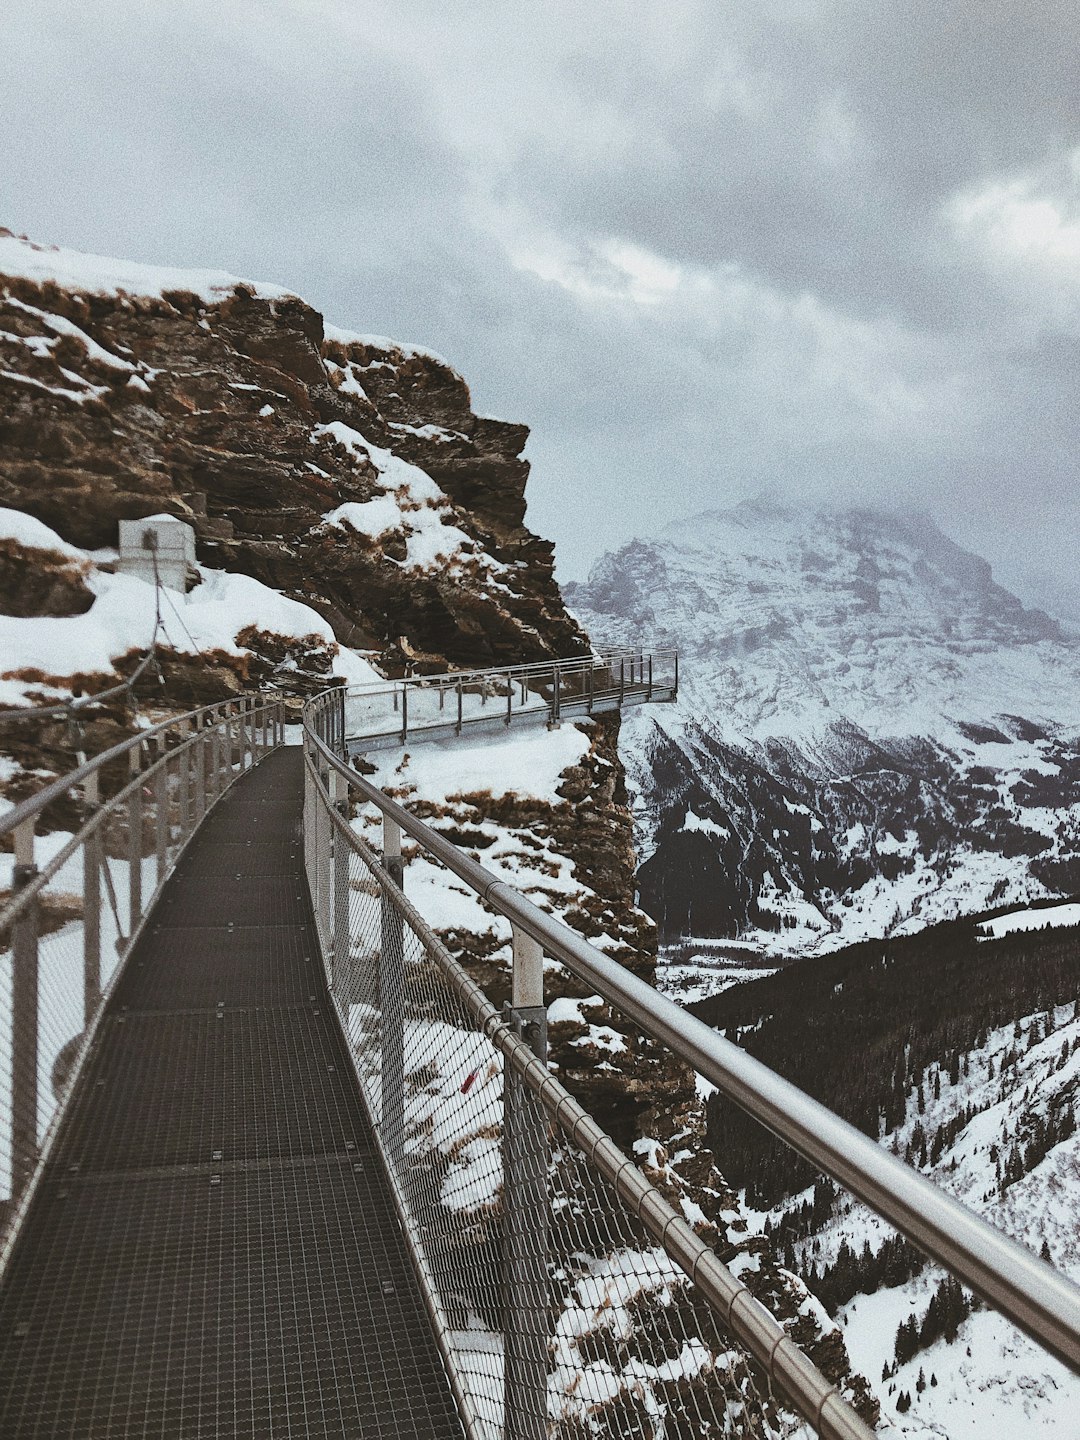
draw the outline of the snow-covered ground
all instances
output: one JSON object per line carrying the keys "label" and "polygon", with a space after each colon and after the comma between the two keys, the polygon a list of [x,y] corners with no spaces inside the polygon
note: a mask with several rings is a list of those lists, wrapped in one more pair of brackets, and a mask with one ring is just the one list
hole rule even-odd
{"label": "snow-covered ground", "polygon": [[[943,1189],[1038,1254],[1045,1241],[1055,1267],[1080,1283],[1080,1226],[1077,1221],[1080,1186],[1080,1132],[1060,1141],[1027,1173],[1002,1187],[999,1178],[1013,1149],[1029,1143],[1041,1121],[1062,1104],[1074,1104],[1080,1075],[1080,1018],[1073,1004],[991,1031],[984,1046],[963,1056],[955,1085],[945,1070],[932,1069],[925,1077],[920,1111],[918,1091],[911,1094],[904,1123],[881,1141],[903,1153],[920,1125],[930,1142],[935,1131],[968,1106],[974,1115],[936,1160],[920,1168]],[[854,1297],[839,1313],[853,1365],[872,1380],[888,1417],[903,1433],[936,1435],[954,1440],[1034,1440],[1034,1436],[1073,1440],[1080,1411],[1080,1380],[991,1310],[978,1309],[964,1320],[953,1343],[940,1339],[881,1381],[884,1368],[892,1366],[898,1325],[912,1315],[920,1324],[943,1272],[929,1265],[919,1275],[901,1285]],[[875,1252],[892,1230],[863,1206],[845,1197],[837,1202],[833,1218],[808,1241],[795,1245],[804,1266],[834,1263],[843,1242],[858,1256],[867,1242]],[[895,1404],[902,1394],[910,1395],[911,1410],[897,1413]],[[775,1223],[792,1201],[769,1216]],[[919,1390],[920,1371],[927,1385]]]}
{"label": "snow-covered ground", "polygon": [[[24,548],[61,554],[77,566],[95,601],[84,614],[62,617],[0,615],[0,655],[4,656],[0,685],[0,703],[13,706],[24,702],[28,692],[61,700],[72,693],[63,681],[76,675],[111,675],[117,657],[148,648],[155,634],[155,586],[136,577],[98,568],[115,560],[115,552],[88,552],[67,544],[48,527],[15,510],[0,510],[0,538],[16,539]],[[313,636],[335,654],[335,669],[351,684],[364,684],[380,678],[367,661],[353,651],[337,646],[331,626],[315,611],[248,576],[199,567],[200,584],[185,594],[164,588],[161,592],[161,632],[158,644],[186,655],[216,651],[239,657],[246,653],[235,637],[248,627],[298,639]],[[18,670],[45,674],[44,680],[15,679]]]}

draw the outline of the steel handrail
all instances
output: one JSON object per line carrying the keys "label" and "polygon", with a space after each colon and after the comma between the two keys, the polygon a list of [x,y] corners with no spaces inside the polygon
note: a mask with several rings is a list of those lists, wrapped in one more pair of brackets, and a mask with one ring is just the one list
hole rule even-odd
{"label": "steel handrail", "polygon": [[820,1170],[828,1174],[1070,1368],[1080,1373],[1080,1287],[968,1209],[850,1124],[594,948],[578,934],[543,911],[365,779],[338,757],[311,727],[305,711],[305,731],[321,757],[369,801],[497,911],[536,940],[546,952],[710,1081],[725,1095]]}
{"label": "steel handrail", "polygon": [[[872,1440],[872,1431],[769,1312],[672,1207],[520,1037],[482,989],[445,948],[364,839],[356,834],[326,793],[310,755],[305,755],[305,773],[316,780],[317,792],[336,838],[353,850],[415,934],[478,1027],[540,1103],[550,1120],[559,1127],[636,1217],[652,1240],[668,1254],[765,1368],[826,1440]],[[419,1251],[417,1271],[424,1297],[463,1417],[471,1411],[461,1383],[438,1292],[430,1277],[413,1221],[395,1186],[390,1187],[409,1242]],[[375,1125],[375,1138],[382,1150],[381,1130]]]}
{"label": "steel handrail", "polygon": [[491,667],[476,670],[444,671],[429,675],[417,675],[369,681],[342,689],[346,696],[389,693],[402,687],[452,687],[458,684],[505,677],[519,679],[526,675],[569,673],[585,669],[602,669],[624,657],[652,655],[654,660],[674,660],[677,652],[674,647],[652,650],[636,646],[604,647],[586,656],[536,661],[511,666]]}
{"label": "steel handrail", "polygon": [[279,697],[271,692],[253,692],[245,695],[203,706],[142,730],[86,761],[76,769],[57,778],[0,817],[0,837],[13,832],[29,820],[33,819],[52,802],[63,797],[71,790],[83,784],[98,770],[148,741],[182,724],[186,724],[245,699],[265,699],[266,704]]}

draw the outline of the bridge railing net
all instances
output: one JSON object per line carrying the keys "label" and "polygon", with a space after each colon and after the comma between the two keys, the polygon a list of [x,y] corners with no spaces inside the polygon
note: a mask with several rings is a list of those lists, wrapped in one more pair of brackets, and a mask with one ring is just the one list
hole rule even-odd
{"label": "bridge railing net", "polygon": [[0,854],[0,1261],[8,1254],[45,1146],[71,1091],[101,1011],[142,920],[174,868],[196,824],[237,777],[281,738],[281,704],[277,698],[246,697],[180,718],[101,767],[2,838],[8,849]]}
{"label": "bridge railing net", "polygon": [[[594,1163],[598,1144],[614,1149],[433,934],[371,849],[348,823],[349,802],[339,797],[334,815],[317,769],[308,759],[306,805],[307,862],[329,986],[388,1169],[467,1427],[476,1440],[713,1440],[717,1437],[786,1437],[812,1434],[774,1394],[768,1376],[733,1342],[715,1311]],[[632,1161],[618,1157],[648,1190]]]}

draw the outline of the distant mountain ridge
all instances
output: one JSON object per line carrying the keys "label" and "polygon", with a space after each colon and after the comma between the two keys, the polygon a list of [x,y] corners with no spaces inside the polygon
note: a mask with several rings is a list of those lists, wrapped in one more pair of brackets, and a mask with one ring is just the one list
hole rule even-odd
{"label": "distant mountain ridge", "polygon": [[596,640],[622,641],[647,635],[681,650],[683,687],[678,705],[626,718],[620,743],[637,798],[641,900],[668,936],[722,936],[780,953],[802,953],[987,908],[1080,890],[1080,638],[994,582],[989,564],[952,542],[925,516],[858,509],[805,509],[753,502],[672,524],[651,541],[635,541],[598,562],[586,583],[564,586],[567,602]]}

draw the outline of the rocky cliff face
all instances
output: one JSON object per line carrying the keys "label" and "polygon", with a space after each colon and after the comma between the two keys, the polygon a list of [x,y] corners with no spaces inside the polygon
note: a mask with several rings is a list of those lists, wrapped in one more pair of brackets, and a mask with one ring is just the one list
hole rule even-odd
{"label": "rocky cliff face", "polygon": [[623,729],[623,754],[635,790],[640,830],[642,903],[668,936],[719,937],[770,957],[798,955],[876,934],[901,933],[953,915],[1073,891],[1080,885],[1080,745],[1080,641],[994,583],[987,564],[952,544],[925,519],[858,512],[798,512],[766,506],[743,506],[672,527],[652,543],[639,542],[600,562],[587,584],[567,588],[569,603],[599,641],[647,633],[681,648],[683,685],[679,707],[633,717]]}
{"label": "rocky cliff face", "polygon": [[[193,524],[198,540],[198,585],[187,595],[168,599],[154,667],[137,689],[156,709],[185,708],[259,682],[310,691],[335,673],[351,679],[587,653],[587,637],[565,608],[552,574],[552,546],[524,528],[527,428],[474,415],[465,382],[446,362],[421,349],[335,330],[297,296],[223,276],[157,271],[45,249],[0,233],[0,637],[5,651],[0,693],[4,704],[59,700],[129,674],[146,645],[154,610],[153,587],[115,572],[117,521],[165,512]],[[634,849],[613,719],[528,739],[529,753],[500,775],[490,745],[454,747],[452,776],[442,775],[423,746],[393,761],[381,780],[512,881],[646,979],[655,971],[656,928],[633,904]],[[848,1374],[843,1345],[798,1282],[763,1259],[704,1143],[703,1110],[690,1073],[636,1035],[565,974],[551,972],[553,1061],[567,1082],[676,1203],[730,1256],[744,1249],[748,1281],[789,1320],[831,1374]],[[6,792],[9,802],[72,762],[72,748],[100,750],[135,722],[123,702],[83,720],[75,741],[63,722],[7,728]],[[498,1001],[507,990],[509,951],[485,914],[439,916],[436,885],[424,910]],[[874,1409],[860,1381],[853,1392]]]}
{"label": "rocky cliff face", "polygon": [[[527,427],[475,416],[465,381],[438,356],[393,342],[328,330],[319,314],[295,295],[218,276],[96,265],[92,259],[30,246],[0,231],[0,447],[0,503],[35,517],[78,546],[93,549],[115,545],[117,520],[165,512],[194,524],[206,566],[248,575],[308,605],[329,621],[339,642],[370,653],[385,673],[399,673],[408,665],[482,665],[584,651],[584,635],[565,613],[552,576],[552,547],[523,526]],[[395,493],[408,478],[401,462],[420,468],[433,483],[430,492],[326,521],[342,505],[368,506]],[[5,605],[24,605],[8,583]]]}

